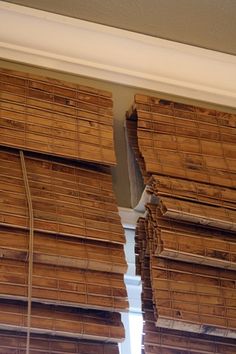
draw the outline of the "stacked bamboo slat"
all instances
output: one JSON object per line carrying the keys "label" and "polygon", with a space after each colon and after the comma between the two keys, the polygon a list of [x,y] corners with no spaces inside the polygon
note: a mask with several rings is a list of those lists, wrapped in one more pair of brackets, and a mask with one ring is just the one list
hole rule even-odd
{"label": "stacked bamboo slat", "polygon": [[[141,217],[138,221],[136,232],[136,248],[138,271],[141,276],[143,285],[142,300],[142,307],[144,315],[144,326],[143,330],[144,334],[143,342],[144,346],[144,352],[147,354],[163,353],[161,354],[175,354],[180,352],[184,354],[209,354],[213,353],[220,354],[235,354],[235,340],[230,338],[224,338],[217,336],[212,339],[212,335],[204,334],[212,328],[205,326],[205,333],[194,333],[187,328],[182,330],[159,326],[157,322],[156,306],[155,299],[161,303],[168,303],[170,294],[169,290],[162,290],[158,288],[158,296],[154,298],[150,271],[150,256],[158,263],[156,258],[150,251],[150,242],[147,243],[146,233],[151,234],[148,231],[148,221]],[[173,294],[178,298],[180,305],[191,304],[191,297],[195,294],[190,292],[186,297],[183,291],[177,291],[173,289]],[[207,296],[206,294],[205,298],[208,302],[209,306],[215,305],[220,299],[216,296]],[[179,280],[175,279],[175,282],[182,284]],[[230,299],[229,303],[233,303],[233,299]],[[158,268],[153,270],[158,273]],[[179,308],[178,315],[182,312]],[[181,264],[180,262],[175,262],[175,266],[177,263]]]}
{"label": "stacked bamboo slat", "polygon": [[112,100],[111,93],[104,91],[58,80],[4,69],[0,69],[0,125],[1,143],[4,145],[59,156],[109,165],[115,165],[114,143],[113,140]]}
{"label": "stacked bamboo slat", "polygon": [[[31,335],[31,353],[34,354],[92,354],[96,353],[99,354],[118,354],[119,352],[117,344],[107,343],[94,342],[83,340],[75,340],[63,337],[51,337],[39,335]],[[0,344],[1,342],[0,351],[1,354],[25,354],[26,349],[25,346],[25,334],[18,332],[4,331],[0,331]]]}
{"label": "stacked bamboo slat", "polygon": [[236,148],[236,115],[223,113],[145,96],[137,95],[133,107],[127,115],[132,127],[136,125],[136,136],[133,128],[130,142],[139,165],[148,191],[151,195],[151,202],[146,205],[147,215],[145,219],[139,219],[136,231],[136,250],[137,270],[143,279],[143,292],[142,299],[145,323],[144,328],[144,353],[159,353],[234,353],[236,349],[235,341],[236,335],[236,243],[235,239],[236,221]]}
{"label": "stacked bamboo slat", "polygon": [[101,354],[118,353],[118,342],[122,341],[125,335],[120,313],[128,309],[127,293],[124,282],[124,274],[127,268],[124,252],[124,235],[112,186],[112,180],[110,168],[115,162],[113,143],[112,102],[110,93],[63,82],[16,72],[1,70],[0,119],[1,140],[0,147],[0,353],[71,353],[88,354],[96,352]]}

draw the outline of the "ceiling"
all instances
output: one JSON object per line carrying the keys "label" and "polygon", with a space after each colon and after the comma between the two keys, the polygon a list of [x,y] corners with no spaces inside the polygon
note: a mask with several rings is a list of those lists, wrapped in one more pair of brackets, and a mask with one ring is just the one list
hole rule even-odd
{"label": "ceiling", "polygon": [[236,0],[88,0],[7,0],[9,2],[60,14],[85,20],[110,26],[128,30],[183,43],[236,55],[236,42],[235,38],[236,28]]}

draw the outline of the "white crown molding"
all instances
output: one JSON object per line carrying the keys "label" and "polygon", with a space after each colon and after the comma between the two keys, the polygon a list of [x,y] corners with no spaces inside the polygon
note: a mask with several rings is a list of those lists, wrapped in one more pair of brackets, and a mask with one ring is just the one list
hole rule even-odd
{"label": "white crown molding", "polygon": [[136,87],[148,89],[229,106],[235,107],[236,91],[236,56],[216,52],[156,38],[113,28],[25,7],[0,1],[0,58],[16,61],[94,78]]}

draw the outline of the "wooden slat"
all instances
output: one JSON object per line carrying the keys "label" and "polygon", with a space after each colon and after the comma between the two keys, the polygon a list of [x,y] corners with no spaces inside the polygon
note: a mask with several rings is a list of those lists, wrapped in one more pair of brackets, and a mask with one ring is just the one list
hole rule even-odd
{"label": "wooden slat", "polygon": [[[119,352],[118,345],[110,343],[94,342],[82,340],[76,340],[65,338],[58,338],[54,336],[50,337],[41,335],[32,335],[30,343],[31,346],[30,351],[31,354],[94,354],[95,352],[98,354],[118,354]],[[24,334],[25,333],[4,331],[0,330],[0,354],[25,354],[26,348],[26,338]]]}
{"label": "wooden slat", "polygon": [[[118,343],[124,339],[124,329],[121,321],[120,314],[116,313],[69,308],[37,304],[33,303],[32,305],[31,328],[31,333],[37,333],[75,338],[81,339],[98,340]],[[27,322],[26,324],[27,311],[26,303],[0,300],[0,328],[6,330],[26,332]]]}
{"label": "wooden slat", "polygon": [[162,215],[170,218],[180,220],[206,225],[212,227],[233,231],[236,231],[236,210],[229,209],[222,207],[216,207],[188,201],[184,200],[177,199],[165,197],[161,197],[160,208]]}
{"label": "wooden slat", "polygon": [[152,258],[151,275],[153,290],[153,294],[158,313],[157,325],[166,328],[171,328],[199,333],[204,333],[232,338],[236,338],[236,325],[235,321],[236,303],[235,273],[231,271],[221,270],[201,266],[192,265],[188,263],[176,262],[169,260],[163,260]]}
{"label": "wooden slat", "polygon": [[153,250],[154,254],[160,257],[195,263],[236,270],[236,244],[234,234],[213,228],[205,227],[201,225],[181,222],[160,216],[158,205],[148,204],[147,203],[149,227],[152,231],[153,235],[153,239],[150,241],[153,245]]}
{"label": "wooden slat", "polygon": [[[124,244],[124,234],[119,215],[112,188],[112,181],[110,173],[95,171],[66,164],[59,163],[48,159],[41,159],[26,156],[26,166],[32,198],[35,221],[35,230],[40,231],[77,237],[81,238],[92,239],[117,243]],[[21,228],[28,228],[28,212],[23,184],[19,155],[13,152],[0,151],[0,183],[1,195],[0,202],[1,224]]]}
{"label": "wooden slat", "polygon": [[170,177],[168,176],[152,175],[149,185],[153,193],[158,196],[166,196],[191,200],[207,204],[219,206],[223,206],[227,208],[235,209],[236,207],[235,200],[236,202],[236,190],[231,188],[223,187],[225,188],[204,183],[192,181]]}
{"label": "wooden slat", "polygon": [[234,115],[182,104],[144,95],[136,95],[134,104],[129,114],[128,120],[137,120],[136,143],[140,157],[140,161],[144,159],[145,167],[145,174],[158,174],[182,178],[189,180],[206,182],[210,184],[234,188],[236,187],[236,151],[235,147],[236,137],[236,116]]}
{"label": "wooden slat", "polygon": [[[127,294],[122,275],[111,273],[76,269],[65,267],[34,264],[33,268],[32,285],[32,301],[38,301],[44,303],[48,303],[95,309],[101,309],[113,311],[126,311],[128,307]],[[0,259],[0,284],[1,292],[0,297],[5,298],[27,300],[28,284],[28,264],[24,262]]]}
{"label": "wooden slat", "polygon": [[1,69],[0,72],[0,121],[1,143],[3,145],[59,156],[76,159],[95,162],[101,164],[114,165],[115,161],[114,144],[113,140],[112,103],[111,94],[107,92],[64,82],[58,80],[46,78],[24,73]]}
{"label": "wooden slat", "polygon": [[[142,308],[144,315],[144,325],[143,330],[144,334],[143,338],[144,350],[145,354],[157,354],[161,353],[168,354],[176,354],[177,351],[186,354],[207,354],[216,353],[222,354],[224,353],[233,354],[236,349],[235,341],[232,339],[212,336],[203,334],[199,334],[183,331],[157,327],[156,324],[155,305],[153,303],[153,298],[151,286],[150,271],[150,259],[147,255],[144,235],[146,219],[140,218],[137,225],[136,234],[136,252],[138,252],[138,259],[141,264],[142,288]],[[161,298],[165,298],[168,299],[168,292],[165,294],[160,291]],[[146,252],[145,258],[140,257]],[[181,302],[185,301],[184,296]]]}
{"label": "wooden slat", "polygon": [[[34,263],[56,265],[84,269],[94,270],[122,274],[126,273],[127,265],[124,254],[123,246],[115,244],[103,242],[99,242],[60,236],[37,232],[35,232],[34,239]],[[0,255],[5,259],[21,260],[23,261],[27,259],[28,255],[28,243],[29,235],[28,230],[21,230],[10,228],[0,227]]]}

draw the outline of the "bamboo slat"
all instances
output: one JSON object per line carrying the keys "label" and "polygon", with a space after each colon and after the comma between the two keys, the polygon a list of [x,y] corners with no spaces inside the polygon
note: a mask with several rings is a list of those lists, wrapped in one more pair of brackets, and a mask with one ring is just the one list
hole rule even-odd
{"label": "bamboo slat", "polygon": [[[110,343],[94,342],[82,340],[75,340],[61,337],[61,338],[42,336],[44,335],[31,335],[31,346],[30,353],[33,354],[95,354],[93,353],[102,354],[119,354],[118,345]],[[0,331],[0,354],[25,354],[26,348],[26,338],[24,333],[16,332],[4,331]]]}
{"label": "bamboo slat", "polygon": [[235,147],[236,137],[236,116],[231,114],[224,113],[169,101],[142,95],[136,95],[134,104],[128,115],[128,120],[137,120],[136,141],[135,143],[138,148],[138,153],[140,156],[140,165],[144,159],[145,167],[145,174],[158,174],[180,178],[233,188],[236,188],[236,151]]}
{"label": "bamboo slat", "polygon": [[[83,270],[65,267],[34,264],[33,268],[32,283],[32,301],[44,303],[58,304],[66,306],[105,310],[110,311],[126,311],[128,308],[127,293],[123,279],[123,275],[96,271]],[[14,299],[27,300],[28,288],[28,264],[25,262],[0,259],[0,286],[1,292],[0,297]]]}
{"label": "bamboo slat", "polygon": [[[94,270],[120,274],[124,274],[127,268],[127,264],[124,255],[123,246],[111,243],[92,241],[67,237],[52,235],[45,233],[35,232],[34,239],[34,263],[56,265],[84,269]],[[0,258],[25,261],[28,257],[28,238],[29,240],[28,230],[23,230],[4,227],[0,227]]]}
{"label": "bamboo slat", "polygon": [[142,95],[136,95],[134,104],[127,116],[132,125],[130,144],[136,155],[144,181],[151,196],[151,201],[147,206],[147,218],[139,220],[136,232],[136,253],[137,271],[141,276],[143,284],[142,304],[144,313],[144,334],[143,341],[145,354],[162,353],[166,354],[183,353],[234,353],[236,349],[235,345],[236,331],[236,289],[235,285],[236,255],[235,231],[236,187],[236,115],[219,112]]}
{"label": "bamboo slat", "polygon": [[186,221],[199,224],[231,231],[236,231],[236,210],[224,208],[225,207],[216,207],[199,203],[195,203],[190,201],[183,200],[166,197],[161,197],[160,202],[160,210],[162,215],[173,219]]}
{"label": "bamboo slat", "polygon": [[[111,174],[95,170],[91,170],[57,162],[47,159],[37,158],[26,156],[26,166],[33,203],[35,231],[39,231],[76,237],[104,241],[121,244],[124,243],[124,234],[113,192]],[[0,188],[1,192],[0,205],[0,224],[21,228],[28,228],[28,209],[27,207],[20,163],[19,154],[2,150],[0,153]]]}
{"label": "bamboo slat", "polygon": [[1,69],[0,72],[0,122],[1,144],[7,146],[14,147],[57,156],[82,160],[89,161],[101,164],[115,165],[115,158],[113,136],[112,105],[111,93],[104,91],[86,87],[75,84],[25,73]]}
{"label": "bamboo slat", "polygon": [[[44,305],[32,303],[31,333],[46,334],[56,336],[61,336],[82,339],[88,339],[94,341],[98,340],[118,343],[124,339],[124,329],[121,320],[120,314],[116,313],[101,311],[95,311],[70,308],[61,306],[57,307],[48,305]],[[7,330],[26,332],[26,325],[27,309],[25,303],[19,302],[0,300],[0,329]]]}
{"label": "bamboo slat", "polygon": [[221,270],[198,265],[194,265],[187,263],[152,258],[151,273],[151,277],[154,299],[158,314],[157,321],[158,326],[166,328],[170,328],[231,338],[236,338],[236,324],[235,320],[236,308],[236,300],[235,273],[227,270]]}
{"label": "bamboo slat", "polygon": [[153,253],[159,257],[200,264],[205,264],[211,266],[236,270],[236,244],[234,234],[213,228],[205,228],[204,226],[195,224],[181,222],[167,218],[161,217],[158,205],[148,204],[147,208],[149,212],[148,216],[149,228],[152,232],[153,238],[149,241],[153,246]]}
{"label": "bamboo slat", "polygon": [[236,190],[231,188],[223,187],[216,186],[204,183],[198,182],[175,178],[167,176],[152,175],[152,176],[149,182],[150,190],[157,196],[166,196],[195,201],[200,203],[226,207],[226,208],[235,209],[236,207]]}
{"label": "bamboo slat", "polygon": [[174,230],[164,230],[166,229],[158,231],[159,237],[158,248],[157,246],[156,254],[160,257],[195,263],[203,264],[211,266],[236,270],[236,244],[233,237],[231,242],[227,241],[222,238],[198,236],[200,234],[194,234],[178,232]]}
{"label": "bamboo slat", "polygon": [[[212,354],[210,353],[222,354],[226,353],[230,354],[234,354],[236,349],[235,341],[233,339],[218,337],[211,338],[212,336],[165,328],[156,327],[155,306],[153,303],[153,298],[150,275],[150,259],[145,246],[145,227],[146,221],[142,217],[138,221],[136,232],[136,251],[141,268],[142,286],[142,307],[144,319],[144,325],[143,330],[144,334],[143,338],[144,354],[157,354],[161,353],[166,354],[175,354],[180,352],[184,354]],[[146,254],[145,258],[140,257],[145,255]]]}
{"label": "bamboo slat", "polygon": [[[145,237],[144,232],[138,236],[146,249],[150,258],[149,264],[150,270],[147,267],[147,262],[143,261],[141,277],[145,279],[150,273],[151,287],[151,292],[156,314],[156,323],[158,327],[175,329],[195,333],[199,333],[232,338],[236,338],[236,324],[235,320],[236,308],[236,299],[235,272],[228,270],[164,259],[154,256],[152,244],[153,233],[149,226],[149,220],[144,220],[145,232],[149,237]],[[141,252],[142,256],[141,261],[147,253],[145,250]]]}

